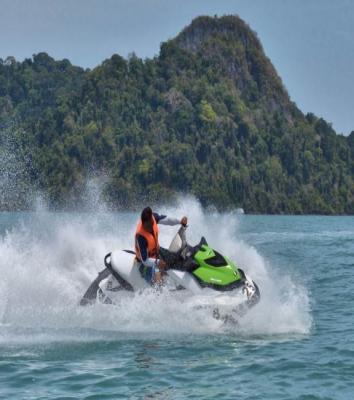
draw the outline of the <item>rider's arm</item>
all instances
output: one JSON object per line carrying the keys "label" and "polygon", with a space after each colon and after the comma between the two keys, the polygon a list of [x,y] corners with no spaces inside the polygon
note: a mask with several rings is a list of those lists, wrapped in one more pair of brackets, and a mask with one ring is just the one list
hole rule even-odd
{"label": "rider's arm", "polygon": [[148,245],[146,240],[143,236],[139,235],[137,235],[137,244],[139,248],[141,259],[144,266],[149,267],[154,267],[156,264],[156,260],[148,257]]}
{"label": "rider's arm", "polygon": [[167,217],[166,215],[162,215],[155,213],[153,213],[155,219],[157,223],[163,225],[167,225],[171,226],[178,225],[181,223],[181,220],[176,218]]}

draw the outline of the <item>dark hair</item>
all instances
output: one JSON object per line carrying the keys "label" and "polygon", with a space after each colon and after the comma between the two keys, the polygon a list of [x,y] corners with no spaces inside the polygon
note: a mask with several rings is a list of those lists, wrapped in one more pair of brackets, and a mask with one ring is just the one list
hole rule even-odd
{"label": "dark hair", "polygon": [[143,223],[148,222],[150,222],[152,218],[152,211],[151,207],[148,207],[144,208],[141,214],[141,220]]}

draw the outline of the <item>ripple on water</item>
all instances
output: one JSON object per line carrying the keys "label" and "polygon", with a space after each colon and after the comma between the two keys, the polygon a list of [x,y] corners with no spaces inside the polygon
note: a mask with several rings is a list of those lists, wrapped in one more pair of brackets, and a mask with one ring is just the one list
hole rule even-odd
{"label": "ripple on water", "polygon": [[[0,398],[9,399],[170,399],[311,400],[318,399],[353,400],[354,319],[352,308],[354,298],[353,259],[354,221],[350,218],[244,216],[240,218],[225,213],[207,217],[194,203],[188,203],[188,213],[191,219],[191,238],[199,239],[199,232],[194,227],[201,226],[216,247],[247,267],[260,285],[262,293],[262,303],[244,318],[238,329],[225,330],[204,314],[194,314],[167,297],[142,296],[122,309],[98,307],[82,310],[73,305],[97,271],[108,249],[130,245],[126,232],[134,230],[135,216],[110,214],[103,217],[92,215],[33,215],[31,220],[2,231],[0,242],[0,265],[3,275],[0,285]],[[168,214],[185,213],[183,208],[162,210]],[[224,228],[220,235],[215,232],[215,223]]]}

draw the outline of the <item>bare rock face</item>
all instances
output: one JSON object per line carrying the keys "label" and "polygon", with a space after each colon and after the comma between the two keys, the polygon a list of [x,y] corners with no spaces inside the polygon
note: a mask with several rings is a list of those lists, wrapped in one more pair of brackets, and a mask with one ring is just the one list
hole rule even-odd
{"label": "bare rock face", "polygon": [[282,82],[270,60],[266,57],[261,44],[257,36],[245,22],[237,16],[225,16],[220,18],[214,17],[198,17],[175,38],[171,42],[186,52],[203,60],[205,64],[220,72],[234,84],[240,98],[247,103],[262,102],[262,106],[267,113],[279,112],[283,114],[290,124],[292,121],[291,114],[298,111],[291,101]]}
{"label": "bare rock face", "polygon": [[246,48],[250,46],[262,50],[261,45],[256,35],[242,19],[237,16],[226,16],[219,18],[215,17],[215,18],[202,16],[197,18],[179,34],[175,40],[183,48],[190,51],[197,52],[208,39],[216,35],[221,35],[230,40],[239,41]]}

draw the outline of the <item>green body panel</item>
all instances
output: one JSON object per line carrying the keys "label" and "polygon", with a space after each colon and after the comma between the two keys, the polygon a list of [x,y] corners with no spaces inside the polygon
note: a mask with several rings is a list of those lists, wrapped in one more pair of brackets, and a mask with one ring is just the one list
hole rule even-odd
{"label": "green body panel", "polygon": [[193,271],[194,275],[204,282],[210,284],[223,286],[228,285],[232,283],[241,279],[240,274],[235,264],[226,258],[224,256],[227,265],[223,266],[213,266],[208,264],[208,259],[215,256],[215,252],[208,245],[203,245],[200,250],[196,253],[194,257],[199,267]]}

